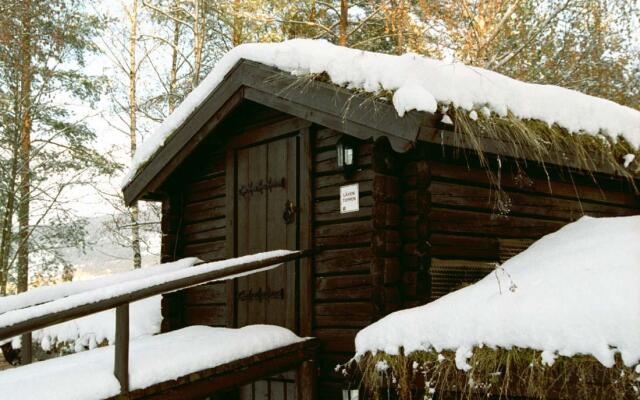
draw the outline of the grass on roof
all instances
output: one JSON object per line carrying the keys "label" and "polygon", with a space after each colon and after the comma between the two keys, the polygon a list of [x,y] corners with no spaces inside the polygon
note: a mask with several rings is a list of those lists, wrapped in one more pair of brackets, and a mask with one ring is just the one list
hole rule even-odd
{"label": "grass on roof", "polygon": [[409,354],[389,355],[385,353],[368,354],[344,367],[360,377],[362,386],[372,399],[398,398],[402,400],[439,398],[445,392],[448,398],[467,400],[522,397],[535,399],[610,400],[640,399],[640,367],[633,368],[625,366],[618,355],[614,367],[606,368],[591,356],[580,355],[571,357],[557,356],[553,365],[545,365],[539,351],[520,348],[505,349],[499,348],[475,347],[468,362],[472,369],[465,372],[456,367],[455,353],[450,351],[420,351]]}

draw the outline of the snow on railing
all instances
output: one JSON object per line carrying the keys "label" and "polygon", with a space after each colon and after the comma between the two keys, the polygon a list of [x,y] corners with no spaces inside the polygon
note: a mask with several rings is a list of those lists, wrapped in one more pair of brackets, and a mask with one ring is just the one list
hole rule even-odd
{"label": "snow on railing", "polygon": [[121,282],[108,286],[85,291],[26,308],[13,309],[0,315],[0,341],[33,331],[81,317],[110,309],[116,308],[116,320],[114,374],[120,383],[122,392],[128,392],[129,304],[135,301],[209,282],[226,280],[271,269],[283,263],[298,260],[312,254],[314,250],[293,251],[277,250],[213,262],[201,264],[194,268],[187,268],[145,277],[131,281]]}

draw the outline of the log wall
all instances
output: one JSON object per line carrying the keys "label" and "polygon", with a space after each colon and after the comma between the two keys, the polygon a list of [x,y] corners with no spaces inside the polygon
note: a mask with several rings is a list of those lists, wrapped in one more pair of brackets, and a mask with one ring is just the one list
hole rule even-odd
{"label": "log wall", "polygon": [[[313,335],[319,338],[322,344],[318,362],[319,370],[318,399],[333,399],[340,398],[345,379],[334,371],[336,365],[346,362],[353,356],[355,334],[375,320],[376,306],[372,301],[374,294],[371,275],[373,257],[371,246],[373,228],[372,217],[374,210],[373,188],[375,175],[372,168],[373,142],[363,142],[358,146],[357,153],[358,170],[348,179],[336,168],[336,144],[341,134],[328,129],[319,129],[314,133],[312,151],[313,155],[312,180],[314,204],[313,221],[314,246],[324,250],[314,258],[313,277],[315,286],[313,302]],[[359,183],[360,211],[341,215],[339,208],[339,186],[355,182]]]}
{"label": "log wall", "polygon": [[[406,155],[403,176],[404,197],[403,243],[406,269],[412,269],[419,257],[426,253],[430,255],[429,279],[425,279],[423,286],[431,285],[431,300],[476,281],[494,269],[496,264],[525,249],[534,241],[585,215],[600,217],[638,214],[640,210],[640,202],[628,182],[609,176],[592,176],[551,167],[544,168],[530,163],[527,167],[508,159],[490,158],[492,180],[473,154],[456,154],[453,150],[439,146],[420,144],[417,148]],[[414,281],[413,277],[405,273],[405,280],[412,285]],[[414,305],[410,297],[408,305]]]}
{"label": "log wall", "polygon": [[[223,147],[210,144],[193,157],[183,169],[170,192],[172,194],[163,200],[162,231],[162,263],[180,258],[194,256],[206,261],[222,260],[225,256],[225,153]],[[191,325],[225,326],[226,320],[226,296],[224,282],[199,286],[163,296],[163,332]]]}

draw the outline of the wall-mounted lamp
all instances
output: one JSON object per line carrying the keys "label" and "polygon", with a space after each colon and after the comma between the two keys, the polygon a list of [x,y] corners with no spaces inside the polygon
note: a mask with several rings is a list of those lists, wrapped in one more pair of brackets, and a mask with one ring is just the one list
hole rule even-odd
{"label": "wall-mounted lamp", "polygon": [[357,167],[356,158],[357,143],[355,138],[344,134],[338,141],[336,145],[337,166],[338,170],[342,171],[346,177],[350,177],[355,171]]}

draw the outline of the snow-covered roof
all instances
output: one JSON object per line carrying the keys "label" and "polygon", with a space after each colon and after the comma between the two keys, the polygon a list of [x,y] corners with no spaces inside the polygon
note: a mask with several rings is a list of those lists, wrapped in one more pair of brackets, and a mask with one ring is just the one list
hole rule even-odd
{"label": "snow-covered roof", "polygon": [[474,347],[528,348],[542,351],[543,362],[552,363],[556,356],[591,355],[608,367],[614,366],[614,355],[619,352],[625,365],[632,367],[640,362],[640,216],[612,218],[598,218],[584,217],[537,241],[525,251],[509,260],[475,284],[452,293],[426,305],[393,313],[360,331],[356,338],[356,352],[360,356],[368,352],[384,352],[395,356],[402,346],[406,355],[416,351],[456,351],[456,367],[466,370],[470,367],[467,362]]}
{"label": "snow-covered roof", "polygon": [[[147,388],[155,384],[168,381],[200,371],[281,347],[304,341],[286,328],[264,325],[253,325],[237,329],[194,326],[164,334],[131,341],[129,353],[130,360],[129,381],[131,390]],[[114,346],[109,346],[44,361],[0,372],[0,386],[2,393],[14,399],[29,400],[47,399],[52,400],[97,400],[119,395],[120,385],[113,373],[113,362]],[[160,357],[171,362],[158,362]]]}
{"label": "snow-covered roof", "polygon": [[216,88],[237,62],[244,59],[261,63],[295,75],[302,75],[326,73],[332,83],[352,89],[357,89],[372,93],[388,91],[393,93],[393,105],[401,117],[409,110],[436,112],[438,104],[450,104],[470,111],[479,110],[505,116],[509,113],[519,118],[540,120],[551,125],[556,124],[572,133],[584,133],[612,138],[624,137],[635,148],[640,147],[640,112],[613,102],[556,86],[525,83],[485,69],[437,60],[410,53],[400,56],[369,52],[337,46],[323,40],[296,39],[279,43],[259,44],[244,44],[233,49],[222,58],[211,72],[194,91],[189,94],[178,108],[159,125],[153,134],[138,147],[129,170],[122,181],[122,187],[126,187],[140,169]]}

